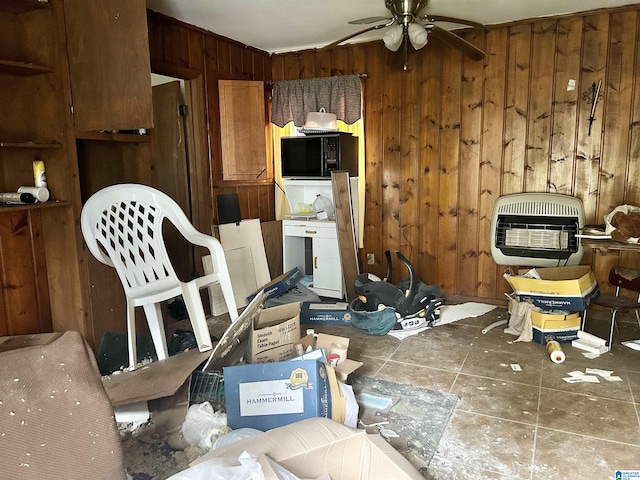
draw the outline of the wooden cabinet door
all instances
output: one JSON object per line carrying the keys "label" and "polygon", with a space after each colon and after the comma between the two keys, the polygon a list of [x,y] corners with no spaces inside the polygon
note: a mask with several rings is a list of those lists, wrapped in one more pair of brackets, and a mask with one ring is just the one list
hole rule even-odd
{"label": "wooden cabinet door", "polygon": [[64,6],[68,56],[71,81],[75,128],[76,132],[108,130],[127,130],[153,127],[150,62],[145,0],[64,0]]}
{"label": "wooden cabinet door", "polygon": [[262,180],[270,178],[270,170],[267,164],[266,148],[264,86],[262,81],[219,80],[219,95],[223,174],[223,181],[241,181]]}

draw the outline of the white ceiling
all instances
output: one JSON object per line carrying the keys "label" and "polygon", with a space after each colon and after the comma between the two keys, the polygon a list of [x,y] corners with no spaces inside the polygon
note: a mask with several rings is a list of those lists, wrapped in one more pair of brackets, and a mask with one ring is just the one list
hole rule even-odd
{"label": "white ceiling", "polygon": [[[270,53],[280,53],[303,50],[323,46],[367,27],[367,25],[349,25],[347,21],[366,17],[390,15],[382,0],[146,0],[147,8]],[[425,12],[431,14],[466,19],[489,25],[524,19],[640,3],[629,0],[429,0]],[[352,43],[382,38],[384,29],[365,34],[347,42]],[[442,28],[453,29],[461,26],[443,23]]]}

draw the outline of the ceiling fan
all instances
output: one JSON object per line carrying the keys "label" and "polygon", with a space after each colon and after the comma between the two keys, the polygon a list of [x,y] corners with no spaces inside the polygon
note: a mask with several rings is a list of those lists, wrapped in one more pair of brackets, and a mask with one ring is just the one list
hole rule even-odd
{"label": "ceiling fan", "polygon": [[430,35],[457,49],[472,60],[477,61],[484,59],[487,54],[461,37],[435,24],[435,22],[446,22],[459,24],[482,29],[486,28],[482,24],[467,20],[443,16],[431,15],[423,12],[429,0],[385,0],[385,6],[391,13],[392,17],[369,17],[347,22],[351,24],[376,24],[365,29],[349,35],[327,45],[323,49],[334,47],[350,39],[370,31],[388,28],[383,37],[384,44],[390,51],[396,51],[403,45],[403,69],[407,70],[407,56],[409,52],[409,43],[416,51],[426,45]]}

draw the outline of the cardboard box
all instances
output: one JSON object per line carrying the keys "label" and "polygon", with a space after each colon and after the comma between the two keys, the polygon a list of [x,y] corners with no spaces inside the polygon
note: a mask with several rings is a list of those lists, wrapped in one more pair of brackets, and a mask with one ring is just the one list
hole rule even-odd
{"label": "cardboard box", "polygon": [[536,279],[513,275],[505,274],[505,278],[517,294],[519,301],[528,301],[545,310],[554,310],[581,311],[586,310],[589,306],[600,294],[598,284],[589,266],[572,266],[570,267],[540,268],[536,269],[541,279]]}
{"label": "cardboard box", "polygon": [[577,333],[579,328],[555,329],[541,329],[537,327],[533,327],[533,341],[540,344],[544,345],[546,344],[545,337],[551,337],[555,340],[561,343],[567,343],[577,339],[578,337]]}
{"label": "cardboard box", "polygon": [[[270,282],[261,287],[259,291],[263,291],[266,296],[265,300],[271,298],[276,297],[281,295],[293,287],[297,282],[301,275],[300,271],[296,266],[293,269],[286,272],[276,278]],[[260,292],[255,292],[248,296],[246,300],[250,301]]]}
{"label": "cardboard box", "polygon": [[[348,354],[349,338],[344,337],[318,333],[316,337],[315,344],[316,349],[321,349],[325,352],[325,356],[330,354],[334,345],[339,346],[343,349],[345,357],[335,367],[335,371],[336,375],[339,380],[346,381],[349,374],[353,372],[358,368],[364,364],[348,358]],[[313,346],[314,335],[307,335],[298,341],[303,347],[303,351],[306,351],[309,346]]]}
{"label": "cardboard box", "polygon": [[300,361],[292,361],[232,366],[223,368],[226,411],[228,426],[233,429],[246,427],[267,430],[313,417],[331,417],[331,393],[326,365],[316,360],[304,360]]}
{"label": "cardboard box", "polygon": [[576,330],[580,329],[581,323],[581,315],[577,312],[572,313],[553,311],[538,311],[532,310],[531,313],[532,326],[541,330],[567,330],[571,329]]}
{"label": "cardboard box", "polygon": [[251,363],[277,362],[291,359],[295,354],[294,345],[300,338],[300,303],[294,303],[263,309],[253,321],[250,338],[250,355]]}
{"label": "cardboard box", "polygon": [[425,480],[412,464],[378,434],[367,434],[365,430],[354,429],[325,418],[312,418],[293,424],[274,429],[221,447],[209,452],[195,460],[192,464],[198,464],[214,458],[236,458],[245,450],[259,456],[264,454],[300,478],[317,478],[326,473],[333,480]]}
{"label": "cardboard box", "polygon": [[[540,330],[555,330],[580,329],[581,323],[581,317],[579,312],[573,312],[554,310],[541,310],[537,308],[536,309],[532,309],[530,313],[532,325]],[[510,298],[508,309],[509,313],[511,313],[513,306],[514,298]]]}
{"label": "cardboard box", "polygon": [[322,325],[351,325],[351,315],[348,310],[348,303],[342,302],[307,302],[301,304],[300,320],[301,324]]}

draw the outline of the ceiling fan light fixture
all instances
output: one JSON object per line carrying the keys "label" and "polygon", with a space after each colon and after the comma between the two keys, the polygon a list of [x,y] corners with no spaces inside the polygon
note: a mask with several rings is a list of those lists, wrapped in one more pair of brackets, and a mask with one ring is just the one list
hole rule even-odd
{"label": "ceiling fan light fixture", "polygon": [[428,42],[428,31],[421,25],[417,23],[411,23],[408,27],[408,35],[411,43],[414,48],[418,50],[424,47]]}
{"label": "ceiling fan light fixture", "polygon": [[383,41],[385,45],[389,50],[393,51],[397,51],[402,43],[403,39],[403,29],[401,25],[396,24],[387,29],[383,37]]}

